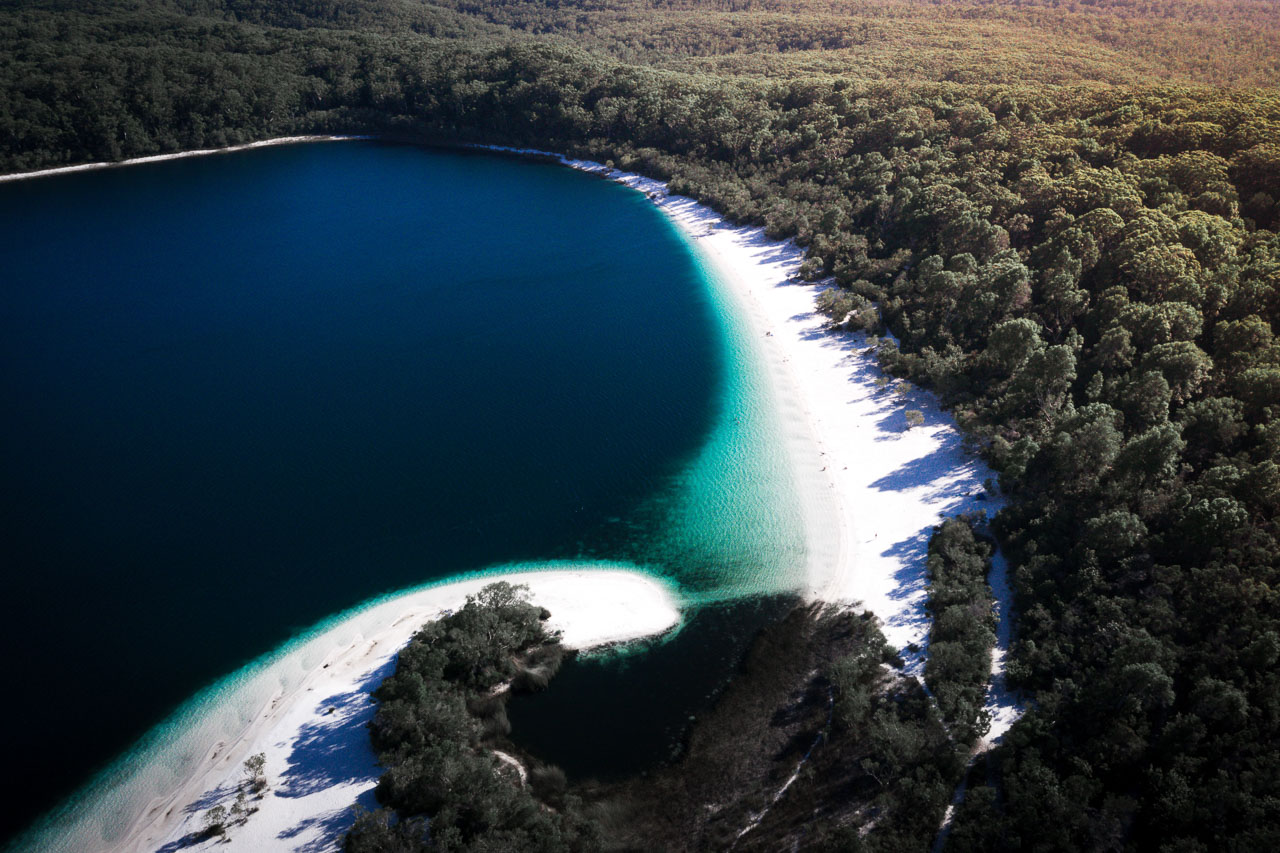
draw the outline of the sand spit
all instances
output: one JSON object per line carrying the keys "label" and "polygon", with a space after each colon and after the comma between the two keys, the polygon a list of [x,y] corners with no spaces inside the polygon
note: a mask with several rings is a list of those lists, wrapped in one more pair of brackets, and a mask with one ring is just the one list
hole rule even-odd
{"label": "sand spit", "polygon": [[551,611],[550,628],[561,630],[565,645],[581,650],[662,634],[680,624],[680,613],[672,590],[649,574],[606,566],[548,564],[547,570],[494,573],[396,595],[339,618],[207,702],[211,721],[184,722],[175,740],[154,754],[139,756],[137,767],[125,768],[97,798],[92,796],[56,823],[53,832],[32,841],[36,849],[55,851],[161,851],[227,849],[227,843],[199,839],[204,813],[215,805],[231,806],[243,776],[244,759],[264,752],[270,788],[249,821],[229,832],[230,847],[243,850],[333,850],[352,818],[352,803],[372,804],[372,790],[380,773],[365,726],[374,711],[368,695],[394,667],[394,657],[422,624],[463,605],[466,597],[498,579],[528,585],[531,599]]}

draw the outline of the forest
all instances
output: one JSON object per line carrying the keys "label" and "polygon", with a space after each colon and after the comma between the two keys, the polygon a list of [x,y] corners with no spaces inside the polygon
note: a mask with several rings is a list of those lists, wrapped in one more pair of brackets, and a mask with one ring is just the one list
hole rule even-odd
{"label": "forest", "polygon": [[[975,769],[946,846],[950,850],[1256,850],[1280,848],[1280,463],[1280,234],[1280,18],[1267,0],[952,2],[813,0],[411,2],[407,0],[5,0],[0,7],[0,169],[6,172],[236,143],[296,132],[376,132],[421,143],[515,143],[595,158],[669,181],[672,188],[808,249],[804,274],[840,288],[824,305],[834,323],[875,333],[885,369],[935,391],[998,474],[1009,505],[992,522],[1015,578],[1017,617],[1009,677],[1026,695],[1030,711]],[[928,754],[937,711],[906,689],[847,672],[838,695],[895,713],[910,730],[885,788],[914,779],[930,792],[958,768],[926,770],[901,757]],[[954,624],[947,610],[976,595],[987,546],[955,527],[931,554],[931,570],[951,577],[934,626],[961,650],[983,648],[987,624]],[[830,849],[924,849],[929,840],[863,809],[833,824]],[[951,683],[948,716],[977,732],[963,654],[936,676]]]}
{"label": "forest", "polygon": [[[691,728],[682,757],[617,783],[567,779],[564,771],[523,750],[505,709],[516,695],[556,688],[553,681],[566,652],[542,625],[549,613],[527,599],[527,588],[499,582],[468,598],[465,608],[425,625],[397,658],[395,670],[372,695],[379,705],[369,733],[384,771],[375,790],[380,809],[360,812],[342,844],[346,853],[463,853],[485,851],[707,850],[848,849],[887,851],[927,848],[980,727],[973,724],[987,673],[979,666],[976,708],[962,700],[934,703],[918,680],[900,672],[904,662],[885,641],[874,614],[823,605],[798,606],[755,638],[741,668],[708,712]],[[986,589],[981,580],[985,550],[963,521],[939,527],[932,550],[938,561],[936,605],[970,607],[970,587]],[[967,696],[974,684],[971,665],[958,674],[945,669],[930,673],[930,685],[941,694]],[[797,792],[781,800],[775,796],[798,765],[811,770],[793,778]],[[869,835],[858,828],[870,817],[877,825]]]}

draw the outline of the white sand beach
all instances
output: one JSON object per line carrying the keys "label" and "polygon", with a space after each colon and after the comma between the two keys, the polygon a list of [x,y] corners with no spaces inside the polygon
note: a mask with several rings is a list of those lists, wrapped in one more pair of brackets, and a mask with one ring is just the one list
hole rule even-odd
{"label": "white sand beach", "polygon": [[605,567],[550,564],[551,569],[490,574],[393,596],[336,621],[232,689],[238,694],[216,704],[242,707],[238,731],[224,720],[195,727],[171,749],[183,762],[166,780],[164,768],[150,763],[139,770],[146,777],[131,781],[141,794],[118,803],[121,811],[139,815],[129,825],[105,834],[89,814],[80,826],[70,826],[50,850],[171,851],[227,848],[227,842],[198,838],[206,811],[216,805],[231,806],[243,774],[242,763],[250,754],[265,753],[270,788],[247,823],[232,829],[228,837],[232,848],[249,851],[283,849],[313,851],[335,849],[341,833],[351,824],[353,803],[372,805],[372,790],[380,773],[365,726],[374,711],[368,695],[393,668],[395,655],[424,623],[465,604],[465,598],[498,579],[528,585],[531,599],[552,612],[548,627],[561,631],[566,646],[581,650],[663,634],[679,624],[681,617],[675,596],[663,582],[640,572]]}

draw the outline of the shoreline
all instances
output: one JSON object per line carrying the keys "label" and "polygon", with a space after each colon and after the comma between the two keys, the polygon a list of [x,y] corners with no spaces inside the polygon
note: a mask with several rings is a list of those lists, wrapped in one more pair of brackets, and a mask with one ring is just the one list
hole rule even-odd
{"label": "shoreline", "polygon": [[[832,333],[813,305],[823,286],[793,280],[805,253],[792,242],[769,241],[760,227],[734,226],[709,208],[668,192],[665,182],[534,149],[467,146],[468,150],[551,160],[645,192],[712,272],[716,288],[740,311],[784,407],[784,440],[804,506],[808,555],[803,594],[810,601],[862,606],[880,617],[887,640],[903,652],[909,674],[922,675],[929,623],[924,611],[926,550],[932,527],[953,514],[982,510],[994,515],[1000,499],[982,494],[989,469],[964,449],[960,433],[929,393],[914,388],[902,399],[875,384],[882,374],[863,334]],[[146,767],[148,793],[120,809],[140,816],[129,825],[106,828],[116,838],[85,841],[86,811],[74,806],[62,815],[68,826],[61,849],[103,849],[113,851],[204,849],[190,836],[208,807],[231,801],[244,757],[266,751],[273,788],[246,826],[233,829],[230,840],[248,850],[283,846],[327,849],[349,823],[352,802],[368,803],[378,773],[363,725],[372,713],[366,694],[417,628],[456,599],[497,579],[529,584],[540,575],[563,575],[571,579],[553,602],[536,586],[529,598],[553,612],[553,623],[566,629],[566,644],[582,649],[662,633],[680,622],[677,607],[660,583],[648,575],[585,568],[579,571],[490,574],[398,595],[336,617],[250,671],[244,681],[264,680],[286,658],[297,658],[296,672],[237,704],[204,692],[194,700],[240,709],[235,731],[213,731],[189,710],[179,714],[183,730],[162,743],[185,738],[198,750],[183,767]],[[1008,589],[1003,558],[997,553],[989,579],[1001,610],[987,708],[993,719],[986,743],[995,742],[1018,716],[1017,704],[1003,685],[1003,658],[1009,643]],[[240,146],[0,176],[0,181],[249,149],[270,145],[366,138],[354,136],[284,137]],[[657,588],[660,594],[639,612],[628,611],[622,599],[605,606],[610,590],[591,579],[618,573]],[[86,797],[99,804],[137,776],[112,767]],[[924,411],[925,424],[908,429],[903,412],[909,407]],[[287,759],[323,744],[327,751],[309,756],[314,767]],[[423,594],[437,602],[412,608],[405,599]],[[250,685],[235,684],[227,690],[251,693]],[[308,656],[306,650],[323,640],[328,645]],[[286,765],[285,784],[277,785],[282,762]],[[404,606],[396,613],[384,609],[398,601]]]}
{"label": "shoreline", "polygon": [[[963,444],[963,436],[932,393],[912,386],[903,398],[875,384],[884,374],[863,332],[832,331],[813,305],[818,295],[831,285],[797,280],[805,251],[790,241],[769,240],[760,226],[738,226],[693,199],[671,194],[663,182],[589,161],[577,160],[538,150],[489,147],[480,150],[555,159],[567,166],[628,186],[645,194],[717,270],[719,282],[739,303],[775,373],[787,379],[806,423],[792,428],[809,433],[815,443],[798,476],[819,475],[838,511],[839,545],[835,552],[819,540],[804,596],[811,601],[859,605],[879,616],[887,640],[902,651],[909,673],[922,676],[929,624],[925,611],[927,545],[934,526],[955,515],[982,512],[989,520],[1003,505],[1003,498],[987,492],[984,483],[997,475]],[[988,577],[999,616],[987,708],[993,722],[982,746],[997,742],[1019,714],[1016,701],[1004,685],[1004,661],[1011,639],[1011,596],[1004,557],[997,548]],[[911,407],[924,413],[923,425],[909,427],[904,412]]]}
{"label": "shoreline", "polygon": [[370,135],[347,134],[327,135],[320,134],[270,138],[265,140],[218,148],[199,149],[165,154],[150,155],[118,161],[103,161],[50,168],[0,175],[0,183],[13,182],[87,171],[94,171],[112,168],[229,153],[274,146],[309,143],[375,139]]}
{"label": "shoreline", "polygon": [[[810,601],[859,606],[877,614],[887,641],[902,653],[908,674],[922,679],[931,623],[924,609],[927,598],[926,550],[934,527],[951,516],[982,513],[988,521],[1004,505],[1003,497],[984,488],[997,475],[964,446],[962,434],[931,392],[913,386],[900,400],[890,389],[875,385],[884,374],[865,333],[834,331],[813,306],[818,295],[831,285],[798,281],[797,274],[805,252],[792,242],[768,241],[762,227],[736,226],[691,199],[666,195],[665,185],[655,202],[720,269],[724,285],[736,290],[778,371],[788,375],[816,445],[806,461],[830,492],[839,520],[839,547],[830,561],[812,560],[805,596]],[[997,641],[992,651],[991,685],[984,708],[991,714],[991,728],[977,748],[981,751],[997,743],[1020,714],[1016,699],[1004,685],[1004,662],[1011,640],[1011,594],[1004,555],[996,548],[988,578],[998,610]],[[925,422],[912,428],[905,419],[906,409],[921,410]],[[820,556],[828,543],[810,540]]]}
{"label": "shoreline", "polygon": [[[806,601],[858,606],[879,616],[886,640],[903,654],[906,673],[922,680],[930,625],[924,606],[927,599],[927,548],[934,526],[955,515],[982,513],[988,521],[1004,506],[1004,498],[984,486],[997,475],[966,446],[953,418],[929,391],[901,382],[909,390],[901,397],[876,381],[900,382],[882,371],[865,332],[835,331],[814,306],[817,296],[832,285],[800,281],[798,271],[806,253],[791,240],[769,240],[761,226],[737,225],[692,198],[672,194],[664,181],[539,149],[472,145],[472,150],[554,161],[644,193],[718,273],[718,284],[739,303],[790,403],[798,405],[804,423],[792,424],[787,440],[793,448],[811,442],[807,458],[796,458],[798,478],[811,479],[816,471],[837,510],[838,546],[811,534]],[[985,708],[990,717],[990,730],[974,747],[979,754],[997,744],[1022,713],[1018,696],[1005,684],[1005,661],[1012,639],[1012,594],[1005,557],[997,546],[988,576],[998,622]],[[905,421],[908,408],[922,412],[924,423],[913,427]],[[809,506],[825,503],[809,494]]]}
{"label": "shoreline", "polygon": [[[203,692],[170,720],[178,730],[117,762],[51,825],[40,826],[17,842],[39,850],[132,853],[202,849],[219,840],[194,841],[207,809],[233,802],[244,758],[263,751],[267,756],[266,772],[273,785],[248,823],[230,833],[233,841],[255,851],[289,838],[292,844],[321,846],[337,837],[350,822],[352,803],[371,804],[370,795],[380,773],[365,727],[374,710],[367,694],[392,670],[395,656],[424,623],[464,605],[466,596],[497,580],[528,585],[530,600],[552,612],[548,627],[563,631],[563,644],[580,652],[666,634],[681,623],[679,603],[670,586],[653,575],[616,564],[548,563],[531,570],[509,567],[388,596],[339,615],[249,670],[246,676]],[[101,825],[107,815],[127,821],[127,825]]]}

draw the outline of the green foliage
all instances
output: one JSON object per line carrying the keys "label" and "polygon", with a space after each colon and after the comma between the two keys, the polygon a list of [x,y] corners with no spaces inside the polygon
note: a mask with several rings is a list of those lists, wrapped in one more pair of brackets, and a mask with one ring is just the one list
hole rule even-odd
{"label": "green foliage", "polygon": [[970,524],[964,519],[949,519],[935,530],[930,540],[927,561],[929,581],[926,608],[931,620],[924,679],[937,701],[943,719],[960,742],[970,744],[987,731],[989,720],[983,707],[991,668],[991,653],[996,641],[992,592],[986,581],[992,547],[976,537]]}
{"label": "green foliage", "polygon": [[[396,670],[373,694],[380,705],[370,726],[372,742],[385,771],[375,791],[384,809],[360,815],[344,842],[346,851],[379,851],[593,850],[600,844],[595,825],[577,816],[565,801],[563,787],[539,783],[531,791],[498,774],[496,760],[484,746],[495,732],[506,734],[504,703],[492,689],[515,674],[559,664],[562,652],[542,626],[544,611],[524,600],[525,588],[501,582],[485,587],[456,612],[423,627],[397,658]],[[560,811],[547,810],[533,794],[548,795],[542,802],[553,803]]]}
{"label": "green foliage", "polygon": [[[926,849],[935,834],[952,791],[964,767],[965,746],[954,741],[918,683],[884,668],[884,652],[876,653],[874,645],[837,659],[826,672],[836,696],[829,747],[842,766],[841,772],[826,770],[832,781],[843,776],[841,790],[862,812],[878,815],[856,849],[879,851]],[[843,849],[839,834],[819,830],[819,849]]]}
{"label": "green foliage", "polygon": [[221,836],[226,834],[226,826],[228,818],[228,811],[225,806],[218,805],[209,809],[204,816],[204,831],[207,836]]}
{"label": "green foliage", "polygon": [[866,298],[857,293],[837,288],[829,288],[820,292],[816,299],[816,309],[831,319],[834,327],[855,330],[874,331],[879,328],[879,314],[874,305]]}
{"label": "green foliage", "polygon": [[[393,693],[400,689],[399,675],[402,669],[408,679],[411,673],[426,682],[451,682],[469,691],[484,692],[513,677],[520,668],[513,652],[527,649],[552,638],[546,634],[541,623],[542,610],[523,599],[524,588],[500,582],[486,587],[474,596],[469,596],[464,607],[447,617],[424,626],[400,656],[396,680],[384,688]],[[547,660],[555,655],[543,652]]]}
{"label": "green foliage", "polygon": [[352,828],[345,837],[343,849],[347,853],[419,853],[430,849],[430,833],[427,821],[423,819],[396,820],[392,810],[383,808],[372,812],[359,810]]}
{"label": "green foliage", "polygon": [[[610,812],[610,849],[775,851],[838,849],[850,836],[837,828],[849,826],[866,850],[890,851],[927,849],[963,766],[964,747],[954,743],[918,682],[893,669],[902,663],[886,643],[874,615],[837,607],[813,605],[794,609],[786,618],[760,632],[739,672],[709,713],[698,716],[679,762],[622,784],[591,808]],[[780,788],[795,775],[790,787],[779,797]]]}
{"label": "green foliage", "polygon": [[534,768],[529,775],[529,783],[537,797],[543,801],[555,805],[563,803],[568,784],[566,774],[560,768],[548,765]]}
{"label": "green foliage", "polygon": [[268,785],[265,773],[266,758],[265,753],[259,753],[249,757],[244,761],[243,766],[247,784],[255,793],[259,793],[266,789]]}

